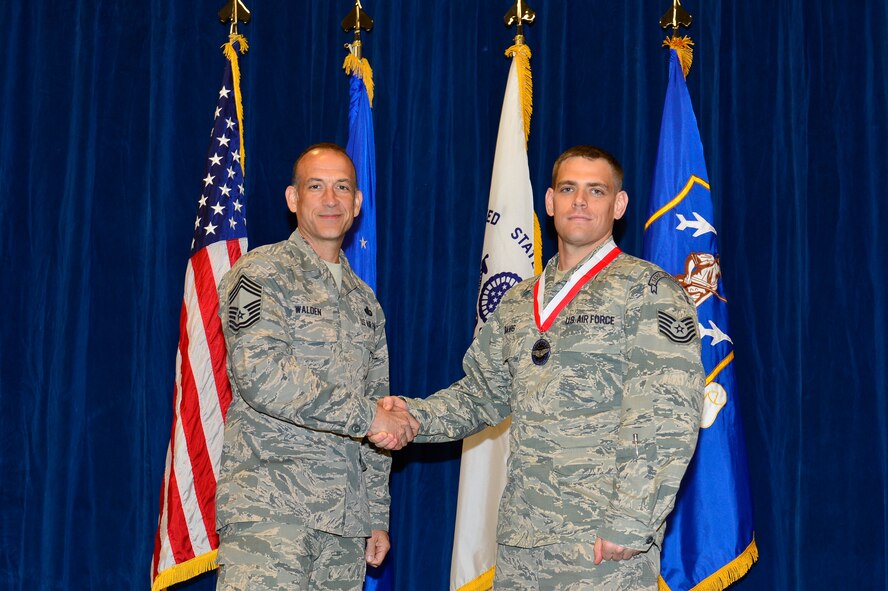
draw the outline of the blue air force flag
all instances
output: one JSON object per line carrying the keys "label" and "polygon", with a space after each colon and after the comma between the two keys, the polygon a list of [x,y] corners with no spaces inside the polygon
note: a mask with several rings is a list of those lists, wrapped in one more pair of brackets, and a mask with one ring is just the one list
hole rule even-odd
{"label": "blue air force flag", "polygon": [[705,400],[697,449],[682,483],[673,512],[668,519],[661,560],[660,591],[721,590],[745,574],[757,558],[752,519],[752,512],[745,445],[737,406],[733,346],[727,310],[727,300],[722,279],[710,188],[699,131],[677,52],[672,48],[657,159],[644,238],[644,258],[658,264],[677,279],[696,304],[702,345],[702,360],[706,375]]}
{"label": "blue air force flag", "polygon": [[353,69],[350,76],[349,138],[346,148],[356,167],[358,188],[363,192],[363,202],[361,212],[346,237],[343,249],[354,272],[375,291],[377,270],[376,252],[377,248],[375,191],[376,187],[375,146],[371,100],[368,90],[368,85],[372,85],[372,74],[366,59],[361,59],[365,67]]}

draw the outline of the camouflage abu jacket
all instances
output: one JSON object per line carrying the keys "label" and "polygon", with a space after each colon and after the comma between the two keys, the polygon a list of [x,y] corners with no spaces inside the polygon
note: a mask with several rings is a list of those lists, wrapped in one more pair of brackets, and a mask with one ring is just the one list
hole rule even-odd
{"label": "camouflage abu jacket", "polygon": [[[465,378],[423,400],[408,400],[411,411],[422,424],[417,441],[441,441],[462,438],[512,415],[506,487],[500,503],[497,542],[524,548],[571,541],[593,541],[598,537],[642,551],[662,542],[665,520],[696,444],[704,389],[696,309],[675,280],[655,265],[621,253],[584,286],[556,317],[546,332],[539,330],[534,317],[534,277],[508,291],[463,358]],[[573,269],[558,283],[554,282],[557,255],[547,263],[545,303],[565,285]],[[597,250],[574,268],[580,268]]]}
{"label": "camouflage abu jacket", "polygon": [[217,492],[217,526],[238,522],[270,520],[301,523],[307,527],[349,537],[369,536],[371,529],[388,530],[390,456],[362,441],[375,413],[375,400],[389,392],[388,357],[382,310],[370,288],[355,275],[342,253],[342,287],[338,292],[331,272],[296,230],[287,241],[248,251],[219,283],[220,311],[228,354],[228,371],[234,396],[227,414],[221,472]]}

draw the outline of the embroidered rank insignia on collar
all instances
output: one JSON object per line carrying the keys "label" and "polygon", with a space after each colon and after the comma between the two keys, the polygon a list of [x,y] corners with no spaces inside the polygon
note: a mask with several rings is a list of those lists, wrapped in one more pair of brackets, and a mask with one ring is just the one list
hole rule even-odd
{"label": "embroidered rank insignia on collar", "polygon": [[263,290],[262,286],[242,275],[229,293],[228,304],[228,316],[229,328],[236,332],[257,322],[261,316],[261,298]]}
{"label": "embroidered rank insignia on collar", "polygon": [[680,320],[661,310],[657,312],[659,332],[675,343],[685,344],[691,342],[696,336],[696,329],[694,320],[692,316],[688,316]]}

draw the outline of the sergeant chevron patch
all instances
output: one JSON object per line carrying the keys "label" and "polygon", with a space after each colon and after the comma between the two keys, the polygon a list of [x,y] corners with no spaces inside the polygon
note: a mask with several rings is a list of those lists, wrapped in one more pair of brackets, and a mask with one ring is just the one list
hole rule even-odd
{"label": "sergeant chevron patch", "polygon": [[689,316],[680,320],[661,310],[657,312],[658,320],[659,332],[673,342],[682,344],[691,342],[696,336],[696,329],[693,317]]}
{"label": "sergeant chevron patch", "polygon": [[247,328],[259,320],[261,316],[261,297],[263,289],[259,284],[242,275],[230,292],[228,303],[228,319],[230,329],[236,332],[243,328]]}

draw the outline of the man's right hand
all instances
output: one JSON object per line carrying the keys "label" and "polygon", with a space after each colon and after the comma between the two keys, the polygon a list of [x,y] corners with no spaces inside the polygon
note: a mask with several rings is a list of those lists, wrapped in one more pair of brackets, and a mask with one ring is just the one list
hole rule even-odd
{"label": "man's right hand", "polygon": [[371,442],[379,448],[391,450],[399,450],[412,441],[419,429],[420,424],[409,412],[407,404],[403,399],[393,396],[389,396],[379,400],[377,404],[377,412],[367,434]]}

